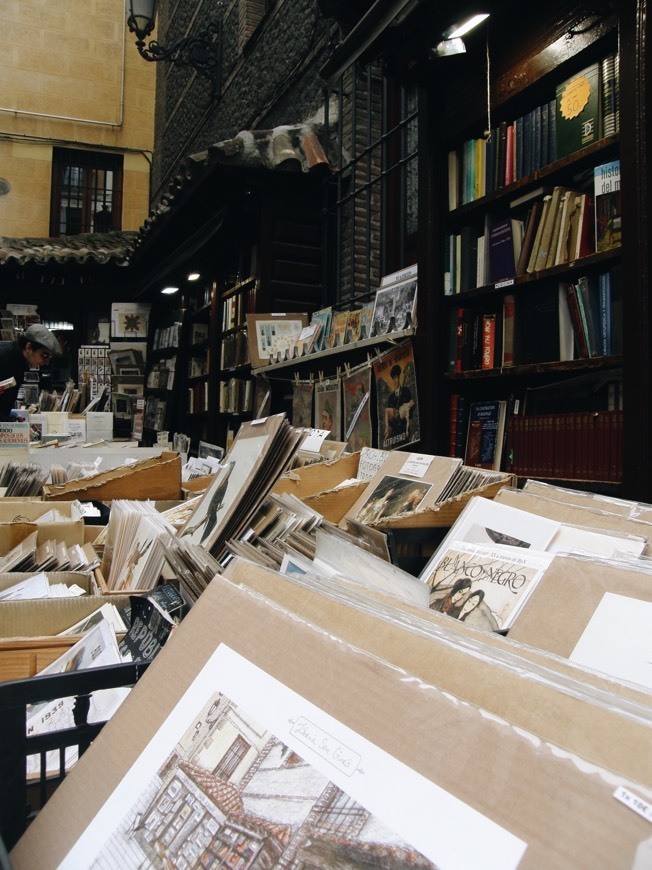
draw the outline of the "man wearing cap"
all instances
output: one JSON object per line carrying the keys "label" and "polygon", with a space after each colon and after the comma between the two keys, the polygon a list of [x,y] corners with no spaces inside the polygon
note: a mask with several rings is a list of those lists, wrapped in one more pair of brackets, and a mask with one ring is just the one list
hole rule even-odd
{"label": "man wearing cap", "polygon": [[59,341],[51,331],[41,324],[31,324],[14,342],[0,342],[0,382],[13,377],[17,385],[4,389],[0,394],[0,420],[8,421],[11,417],[10,411],[15,407],[19,387],[23,384],[25,373],[31,369],[38,368],[43,365],[48,365],[51,359],[55,356],[61,355],[61,347]]}

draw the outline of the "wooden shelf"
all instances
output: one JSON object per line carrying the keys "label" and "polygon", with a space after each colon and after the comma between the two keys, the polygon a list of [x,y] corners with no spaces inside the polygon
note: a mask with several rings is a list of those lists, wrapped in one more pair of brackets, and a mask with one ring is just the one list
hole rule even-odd
{"label": "wooden shelf", "polygon": [[385,344],[395,344],[414,334],[416,330],[412,327],[407,329],[379,336],[375,336],[355,342],[350,342],[340,346],[316,352],[252,369],[254,376],[289,368],[295,368],[302,365],[312,365],[323,359],[351,354],[352,352]]}
{"label": "wooden shelf", "polygon": [[573,360],[532,363],[489,369],[470,370],[459,372],[446,372],[443,377],[448,380],[461,381],[495,378],[515,377],[567,373],[579,374],[600,370],[607,370],[620,367],[623,359],[619,356],[608,356]]}

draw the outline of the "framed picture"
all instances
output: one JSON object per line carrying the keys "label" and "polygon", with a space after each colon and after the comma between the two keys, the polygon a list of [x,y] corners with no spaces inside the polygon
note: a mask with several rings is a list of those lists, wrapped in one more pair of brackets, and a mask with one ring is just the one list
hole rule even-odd
{"label": "framed picture", "polygon": [[[113,374],[141,374],[142,358],[134,349],[126,348],[128,349],[115,349],[109,350],[109,360]],[[128,372],[125,370],[132,370]]]}
{"label": "framed picture", "polygon": [[115,419],[130,419],[132,415],[132,397],[129,395],[121,393],[112,393],[111,400],[112,409]]}
{"label": "framed picture", "polygon": [[247,328],[251,365],[255,367],[263,366],[270,363],[270,357],[275,359],[278,353],[284,355],[286,351],[292,352],[297,342],[298,337],[304,327],[309,324],[309,317],[307,313],[258,313],[256,314],[247,314]]}

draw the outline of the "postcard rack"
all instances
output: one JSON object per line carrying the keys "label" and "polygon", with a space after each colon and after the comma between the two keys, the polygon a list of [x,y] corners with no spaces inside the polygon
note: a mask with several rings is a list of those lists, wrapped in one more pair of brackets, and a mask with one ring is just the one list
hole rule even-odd
{"label": "postcard rack", "polygon": [[[0,780],[3,784],[0,794],[0,834],[4,847],[9,852],[66,774],[64,761],[66,749],[77,746],[81,756],[106,722],[86,723],[90,693],[104,689],[133,686],[141,678],[148,665],[143,663],[127,663],[87,670],[25,679],[0,684]],[[26,714],[28,705],[68,697],[75,697],[75,728],[28,736],[26,732]],[[26,775],[26,758],[32,755],[41,755],[41,777],[28,782]],[[59,752],[59,773],[45,776],[45,752]]]}

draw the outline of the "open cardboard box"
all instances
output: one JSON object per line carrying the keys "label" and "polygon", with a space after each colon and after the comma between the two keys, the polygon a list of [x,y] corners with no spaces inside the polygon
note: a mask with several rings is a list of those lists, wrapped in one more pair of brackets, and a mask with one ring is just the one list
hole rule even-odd
{"label": "open cardboard box", "polygon": [[164,452],[159,456],[146,459],[106,471],[89,478],[70,481],[63,484],[46,484],[43,489],[44,498],[49,501],[54,501],[74,499],[108,501],[115,499],[158,500],[177,500],[181,498],[181,456],[175,452]]}
{"label": "open cardboard box", "polygon": [[91,595],[75,598],[60,598],[5,602],[0,603],[0,681],[23,679],[33,676],[55,660],[79,640],[79,635],[56,636],[60,633],[92,613],[109,601],[118,608],[129,605],[129,596],[113,597]]}
{"label": "open cardboard box", "polygon": [[50,540],[62,541],[67,546],[84,543],[84,521],[76,501],[72,497],[66,501],[58,502],[55,507],[65,518],[58,521],[41,523],[35,522],[40,517],[52,510],[54,506],[43,501],[28,501],[9,499],[0,499],[0,555],[5,555],[36,530],[38,545]]}
{"label": "open cardboard box", "polygon": [[439,504],[422,511],[417,511],[407,516],[385,518],[374,526],[378,528],[390,530],[409,529],[422,529],[448,527],[455,522],[472,497],[479,496],[486,498],[494,498],[503,487],[509,487],[515,485],[516,478],[512,475],[505,474],[504,479],[451,498]]}
{"label": "open cardboard box", "polygon": [[[67,587],[78,586],[83,589],[86,594],[93,594],[96,592],[94,581],[90,572],[72,571],[55,572],[49,571],[46,574],[51,585],[64,583]],[[31,572],[14,572],[0,573],[0,591],[4,591],[31,577],[40,572],[33,571]]]}
{"label": "open cardboard box", "polygon": [[272,493],[287,493],[292,494],[323,515],[325,519],[337,524],[357,499],[367,483],[360,483],[336,489],[343,481],[357,477],[360,453],[344,454],[336,459],[316,463],[286,472],[277,482],[272,489]]}

